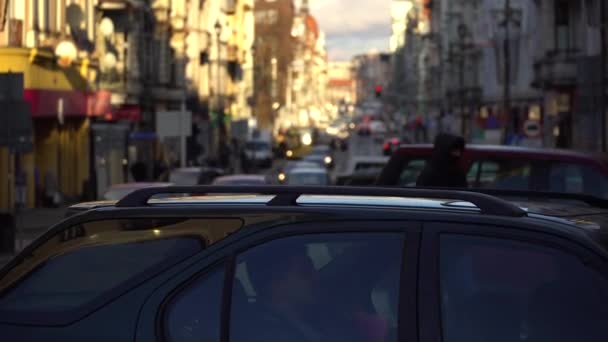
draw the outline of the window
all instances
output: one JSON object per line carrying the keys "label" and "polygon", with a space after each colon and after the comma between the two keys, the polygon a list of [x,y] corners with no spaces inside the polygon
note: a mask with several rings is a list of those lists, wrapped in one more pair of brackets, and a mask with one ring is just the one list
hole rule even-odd
{"label": "window", "polygon": [[416,185],[417,180],[420,174],[423,170],[426,164],[426,160],[422,159],[414,159],[406,162],[406,163],[400,176],[399,183],[400,186],[409,187],[417,186]]}
{"label": "window", "polygon": [[18,324],[63,325],[81,318],[102,307],[144,282],[160,274],[224,238],[242,226],[241,220],[232,218],[190,219],[182,217],[173,218],[145,218],[93,221],[69,227],[42,241],[18,266],[8,269],[0,280],[0,321]]}
{"label": "window", "polygon": [[[0,301],[1,312],[33,313],[42,312],[47,313],[62,312],[80,308],[104,294],[145,275],[153,274],[194,254],[203,249],[200,239],[186,237],[149,241],[84,247],[49,259],[4,296]],[[66,242],[70,242],[79,236],[67,236]]]}
{"label": "window", "polygon": [[267,243],[244,253],[237,258],[236,274],[233,289],[230,331],[231,342],[264,342],[269,340],[286,341],[342,341],[353,340],[367,342],[396,342],[397,332],[397,309],[403,240],[399,234],[352,234],[346,235],[326,234],[285,238]]}
{"label": "window", "polygon": [[608,197],[608,193],[606,177],[591,167],[579,164],[561,163],[553,163],[550,168],[549,177],[549,192],[588,194],[604,198]]}
{"label": "window", "polygon": [[443,334],[445,342],[476,341],[580,341],[581,335],[586,342],[599,342],[604,340],[608,329],[608,281],[575,257],[558,250],[522,242],[469,236],[445,235],[441,237],[441,252],[440,261]]}
{"label": "window", "polygon": [[570,18],[571,10],[569,0],[555,0],[555,32],[556,50],[567,50],[571,48],[571,29]]}
{"label": "window", "polygon": [[223,268],[220,268],[205,275],[174,298],[167,308],[165,319],[165,324],[167,336],[167,340],[171,342],[219,342],[220,326],[220,318],[222,295],[224,276]]}
{"label": "window", "polygon": [[477,188],[504,189],[515,190],[528,190],[529,188],[531,170],[532,168],[529,162],[510,159],[508,160],[489,160],[477,161],[472,164],[467,177],[470,186]]}

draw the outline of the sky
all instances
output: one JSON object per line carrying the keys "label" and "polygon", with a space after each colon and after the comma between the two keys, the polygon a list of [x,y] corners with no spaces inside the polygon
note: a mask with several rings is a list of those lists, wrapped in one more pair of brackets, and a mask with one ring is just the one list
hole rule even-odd
{"label": "sky", "polygon": [[312,13],[319,22],[320,27],[326,34],[326,44],[330,60],[335,61],[350,60],[352,56],[373,50],[382,51],[388,50],[390,35],[390,0],[309,0]]}

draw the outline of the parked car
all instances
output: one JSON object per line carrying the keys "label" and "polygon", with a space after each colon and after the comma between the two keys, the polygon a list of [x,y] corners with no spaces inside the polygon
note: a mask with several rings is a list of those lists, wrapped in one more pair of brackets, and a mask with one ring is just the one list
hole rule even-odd
{"label": "parked car", "polygon": [[189,167],[185,168],[178,168],[171,171],[169,178],[169,182],[175,185],[182,186],[204,185],[208,185],[216,178],[225,174],[225,172],[223,169],[214,167]]}
{"label": "parked car", "polygon": [[[0,270],[0,335],[4,341],[79,341],[85,336],[88,341],[220,341],[219,336],[229,336],[230,342],[249,342],[260,336],[281,337],[281,341],[307,341],[311,332],[321,341],[521,341],[572,341],[605,342],[608,317],[608,242],[600,237],[606,233],[605,227],[577,218],[581,211],[557,212],[558,217],[534,212],[534,207],[525,209],[497,197],[469,192],[419,189],[402,189],[307,187],[193,187],[186,192],[203,195],[157,201],[151,200],[154,195],[179,194],[185,189],[166,188],[138,191],[117,202],[69,218],[52,227]],[[292,321],[291,311],[284,313],[285,304],[296,304],[307,313]],[[581,205],[584,210],[599,212],[603,209]]]}
{"label": "parked car", "polygon": [[285,177],[283,179],[279,179],[282,184],[289,185],[298,185],[319,186],[323,186],[330,185],[330,177],[328,173],[325,169],[317,167],[313,168],[295,168],[285,173]]}
{"label": "parked car", "polygon": [[112,186],[103,194],[102,199],[108,201],[106,200],[114,201],[119,200],[123,198],[136,190],[149,188],[166,187],[173,185],[173,183],[159,182],[131,182],[133,183],[116,184]]}
{"label": "parked car", "polygon": [[318,145],[313,147],[311,153],[303,158],[302,161],[315,163],[320,167],[333,168],[334,164],[334,160],[333,155],[329,146],[325,145]]}
{"label": "parked car", "polygon": [[[473,188],[492,189],[528,190],[567,193],[582,193],[604,198],[608,198],[608,162],[603,156],[567,150],[538,149],[487,145],[468,145],[465,150],[462,160],[462,168],[466,171],[469,186]],[[387,186],[415,186],[418,176],[433,153],[433,145],[405,145],[395,152],[379,178],[378,185]]]}
{"label": "parked car", "polygon": [[260,175],[255,175],[244,174],[240,175],[234,175],[219,177],[213,181],[212,185],[233,186],[252,186],[257,185],[257,186],[270,184],[269,183],[266,176]]}
{"label": "parked car", "polygon": [[368,174],[373,173],[379,175],[389,160],[389,158],[385,156],[353,156],[343,165],[340,170],[337,170],[335,177],[336,184],[344,184],[352,177],[357,174],[364,173]]}

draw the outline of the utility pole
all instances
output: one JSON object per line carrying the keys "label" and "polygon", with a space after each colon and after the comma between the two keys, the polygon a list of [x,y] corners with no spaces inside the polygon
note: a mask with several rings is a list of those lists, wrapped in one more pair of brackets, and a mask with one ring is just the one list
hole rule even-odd
{"label": "utility pole", "polygon": [[467,139],[467,116],[465,112],[465,94],[466,92],[464,82],[465,53],[465,48],[464,43],[465,42],[461,41],[460,49],[459,68],[459,100],[460,104],[461,126],[461,133],[465,140]]}
{"label": "utility pole", "polygon": [[508,135],[512,125],[513,121],[511,117],[510,96],[511,98],[510,89],[510,75],[511,71],[510,50],[510,33],[509,26],[511,19],[512,12],[511,14],[510,0],[505,0],[504,17],[504,22],[500,24],[504,25],[505,33],[505,38],[503,43],[504,61],[503,95],[503,113],[507,119],[507,123],[504,135],[504,143],[508,143]]}
{"label": "utility pole", "polygon": [[601,90],[600,99],[601,130],[602,146],[602,152],[606,152],[608,148],[607,143],[606,120],[607,101],[606,96],[606,66],[607,50],[606,31],[607,27],[606,8],[606,0],[600,0],[600,35],[601,39],[600,68],[600,92]]}

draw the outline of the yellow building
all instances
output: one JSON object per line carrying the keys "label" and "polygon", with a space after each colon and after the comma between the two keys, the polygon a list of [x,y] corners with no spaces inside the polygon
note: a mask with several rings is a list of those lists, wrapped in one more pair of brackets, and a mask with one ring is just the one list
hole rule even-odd
{"label": "yellow building", "polygon": [[[48,15],[43,15],[38,1],[11,1],[8,6],[6,25],[0,35],[0,73],[15,73],[23,75],[24,87],[23,95],[30,108],[33,121],[33,151],[16,156],[5,148],[0,149],[0,169],[9,171],[8,174],[0,171],[0,182],[6,185],[7,191],[0,191],[0,211],[13,211],[15,198],[14,185],[16,169],[25,175],[27,187],[26,196],[26,207],[34,207],[43,197],[53,198],[51,191],[67,198],[79,198],[89,177],[89,119],[92,94],[89,79],[94,76],[95,71],[88,59],[88,52],[83,50],[72,38],[73,33],[80,30],[85,33],[93,32],[92,19],[85,15],[88,9],[81,7],[82,1],[73,2],[67,9],[62,1],[48,1]],[[67,29],[67,13],[79,10],[83,15],[81,24],[72,30]],[[93,5],[90,1],[90,11]]]}

